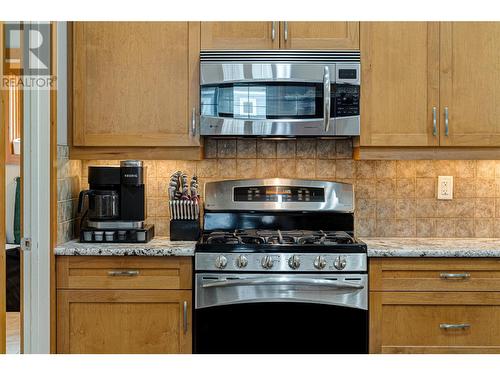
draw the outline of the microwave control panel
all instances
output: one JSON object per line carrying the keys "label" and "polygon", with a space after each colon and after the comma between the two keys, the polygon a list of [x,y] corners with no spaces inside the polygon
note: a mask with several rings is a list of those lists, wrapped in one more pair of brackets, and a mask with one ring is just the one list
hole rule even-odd
{"label": "microwave control panel", "polygon": [[334,92],[334,109],[335,117],[360,116],[359,106],[360,94],[360,85],[340,84],[336,84]]}

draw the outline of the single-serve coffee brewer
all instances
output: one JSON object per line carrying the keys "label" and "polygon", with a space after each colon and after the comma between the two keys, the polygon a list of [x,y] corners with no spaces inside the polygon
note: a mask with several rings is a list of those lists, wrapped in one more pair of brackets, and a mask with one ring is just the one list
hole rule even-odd
{"label": "single-serve coffee brewer", "polygon": [[109,166],[88,166],[88,176],[89,190],[81,191],[79,197],[78,212],[82,214],[80,237],[80,242],[148,242],[154,237],[154,225],[145,225],[146,215],[146,194],[145,189],[146,169],[141,161],[133,160],[127,160],[121,162],[119,167]]}

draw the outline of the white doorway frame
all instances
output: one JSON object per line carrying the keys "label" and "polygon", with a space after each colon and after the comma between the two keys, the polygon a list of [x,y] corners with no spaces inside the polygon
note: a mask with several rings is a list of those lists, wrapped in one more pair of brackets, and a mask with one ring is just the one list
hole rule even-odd
{"label": "white doorway frame", "polygon": [[[24,252],[23,277],[24,294],[23,292],[24,353],[50,353],[50,235],[51,231],[50,212],[51,208],[50,179],[51,156],[50,149],[51,142],[50,111],[50,90],[37,88],[24,90],[23,175],[23,238],[31,238],[31,250]],[[39,22],[25,22],[28,26]]]}

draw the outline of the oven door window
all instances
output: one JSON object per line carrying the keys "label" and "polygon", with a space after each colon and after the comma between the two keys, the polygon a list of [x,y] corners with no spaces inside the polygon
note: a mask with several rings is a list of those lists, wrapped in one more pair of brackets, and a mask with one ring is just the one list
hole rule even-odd
{"label": "oven door window", "polygon": [[201,115],[206,116],[240,119],[259,120],[272,119],[276,120],[311,119],[319,119],[323,117],[323,91],[322,84],[314,83],[266,82],[268,83],[239,83],[205,86],[201,87]]}

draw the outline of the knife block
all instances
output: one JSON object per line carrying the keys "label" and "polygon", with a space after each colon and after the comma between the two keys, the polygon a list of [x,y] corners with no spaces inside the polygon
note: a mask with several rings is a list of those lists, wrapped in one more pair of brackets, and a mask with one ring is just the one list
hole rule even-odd
{"label": "knife block", "polygon": [[201,230],[200,229],[200,219],[196,220],[170,220],[170,240],[175,241],[196,241],[199,239]]}

